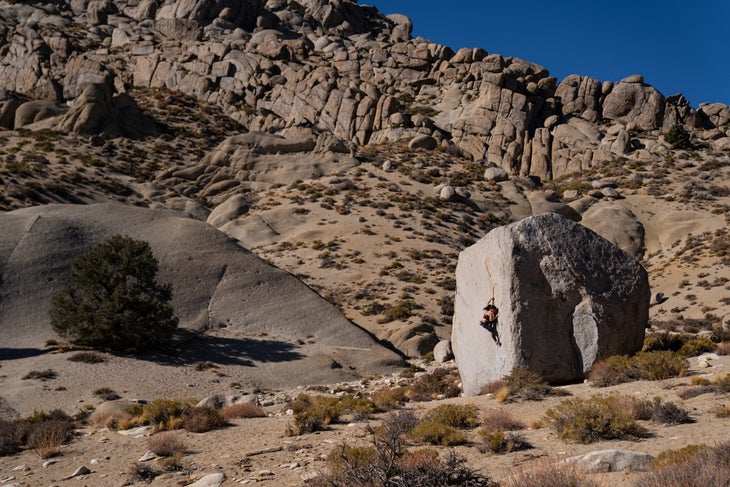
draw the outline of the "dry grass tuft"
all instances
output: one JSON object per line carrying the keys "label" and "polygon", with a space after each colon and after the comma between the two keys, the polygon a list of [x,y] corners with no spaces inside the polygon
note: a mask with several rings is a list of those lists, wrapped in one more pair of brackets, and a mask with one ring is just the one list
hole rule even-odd
{"label": "dry grass tuft", "polygon": [[684,453],[678,453],[674,463],[668,462],[668,465],[641,476],[636,485],[644,487],[701,487],[726,485],[730,476],[730,442],[725,442],[711,448],[704,448],[700,446],[694,451],[688,451]]}
{"label": "dry grass tuft", "polygon": [[224,407],[220,412],[224,419],[245,418],[251,418],[266,417],[267,415],[266,411],[260,406],[250,403],[243,403],[239,404],[235,404]]}
{"label": "dry grass tuft", "polygon": [[507,478],[501,485],[503,487],[598,487],[598,485],[586,475],[579,472],[575,465],[561,464],[557,464],[546,461],[536,467],[532,466],[520,470],[515,474]]}
{"label": "dry grass tuft", "polygon": [[147,444],[148,449],[158,456],[167,457],[184,454],[187,448],[185,443],[173,433],[160,433],[149,438]]}
{"label": "dry grass tuft", "polygon": [[492,432],[499,431],[508,431],[524,429],[525,428],[525,424],[515,419],[511,413],[501,410],[495,410],[497,411],[492,411],[486,414],[482,419],[481,425],[484,430]]}

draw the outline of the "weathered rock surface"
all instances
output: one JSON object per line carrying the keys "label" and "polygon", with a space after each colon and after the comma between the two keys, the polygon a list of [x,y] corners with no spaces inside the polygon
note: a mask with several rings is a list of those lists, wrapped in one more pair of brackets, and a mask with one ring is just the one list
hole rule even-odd
{"label": "weathered rock surface", "polygon": [[[6,7],[0,25],[5,48],[0,63],[0,85],[24,101],[46,103],[46,109],[26,107],[17,127],[50,115],[48,109],[75,102],[63,127],[81,133],[110,129],[101,119],[117,118],[114,102],[104,98],[80,105],[77,99],[89,85],[112,83],[120,97],[137,87],[171,89],[220,106],[248,130],[297,138],[296,133],[308,130],[312,135],[329,134],[350,145],[412,139],[417,146],[449,142],[478,161],[487,160],[512,175],[531,175],[550,179],[589,168],[613,154],[623,155],[631,149],[624,135],[617,140],[605,138],[605,127],[597,123],[604,118],[646,131],[665,130],[678,123],[692,130],[722,128],[730,119],[730,108],[722,104],[705,104],[695,111],[680,94],[666,98],[637,74],[615,83],[572,74],[559,83],[544,67],[520,59],[468,48],[458,50],[411,36],[412,22],[403,15],[382,16],[375,8],[349,1],[310,0],[305,2],[248,0],[244,2],[201,0],[168,0],[164,2],[120,0],[62,1],[45,4],[15,2]],[[8,127],[8,115],[19,109],[15,100],[3,104],[2,127]],[[714,143],[723,151],[728,144]]]}
{"label": "weathered rock surface", "polygon": [[654,457],[648,453],[631,451],[611,449],[591,452],[566,459],[563,463],[570,464],[574,464],[580,469],[587,473],[628,472],[638,472],[651,470],[653,466]]}
{"label": "weathered rock surface", "polygon": [[[225,329],[232,337],[226,341],[232,347],[241,346],[240,354],[247,354],[247,338],[264,333],[269,339],[270,344],[261,343],[261,349],[251,360],[261,361],[260,368],[295,365],[301,360],[311,360],[311,364],[335,360],[344,366],[340,373],[313,367],[322,377],[385,369],[401,361],[396,354],[380,346],[366,333],[350,322],[336,309],[292,276],[265,263],[211,226],[199,221],[183,217],[176,212],[152,210],[109,204],[87,206],[57,205],[36,207],[0,214],[0,225],[4,230],[0,240],[0,267],[2,279],[0,290],[0,328],[5,348],[41,348],[47,339],[57,338],[50,325],[47,311],[52,297],[66,281],[71,260],[111,234],[120,233],[149,242],[160,262],[160,281],[173,284],[173,305],[181,327],[191,331]],[[304,346],[295,344],[305,336],[313,343]],[[296,379],[296,373],[286,373],[280,377],[284,380]]]}
{"label": "weathered rock surface", "polygon": [[[587,228],[555,214],[544,214],[496,229],[460,254],[456,272],[457,288],[452,335],[452,345],[466,395],[478,394],[482,386],[507,374],[515,367],[525,366],[552,382],[567,382],[581,379],[595,361],[616,354],[628,354],[640,350],[648,317],[650,291],[646,272],[636,260]],[[492,295],[500,311],[497,329],[502,344],[498,346],[487,330],[480,326],[482,308]]]}

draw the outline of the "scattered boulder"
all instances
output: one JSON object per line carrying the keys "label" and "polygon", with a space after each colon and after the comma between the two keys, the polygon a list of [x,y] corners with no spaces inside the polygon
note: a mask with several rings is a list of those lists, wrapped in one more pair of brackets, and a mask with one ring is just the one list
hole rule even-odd
{"label": "scattered boulder", "polygon": [[[635,259],[589,229],[556,214],[548,213],[495,229],[473,245],[460,253],[456,273],[457,288],[451,341],[466,396],[478,394],[485,384],[503,377],[516,367],[525,366],[554,384],[581,380],[594,362],[612,355],[635,353],[641,349],[648,316],[650,293],[647,273]],[[482,308],[492,296],[500,312],[496,329],[501,341],[500,346],[480,323]]]}
{"label": "scattered boulder", "polygon": [[16,129],[50,118],[60,115],[66,112],[66,108],[59,106],[55,103],[49,100],[33,100],[21,104],[15,111],[15,116],[13,128]]}
{"label": "scattered boulder", "polygon": [[450,340],[440,340],[436,345],[433,350],[434,356],[434,360],[438,363],[442,364],[454,358]]}
{"label": "scattered boulder", "polygon": [[484,172],[484,180],[486,181],[501,182],[506,181],[509,177],[508,173],[503,168],[497,167],[487,167]]}
{"label": "scattered boulder", "polygon": [[426,135],[418,135],[412,139],[409,143],[408,147],[411,149],[415,149],[434,150],[438,145],[437,141],[432,136]]}
{"label": "scattered boulder", "polygon": [[[593,205],[583,213],[581,223],[586,227],[594,231],[623,250],[636,258],[642,258],[645,248],[645,231],[644,227],[631,210],[627,208],[620,202],[602,202]],[[612,188],[603,188],[603,192]]]}
{"label": "scattered boulder", "polygon": [[206,475],[197,481],[187,485],[189,487],[220,487],[225,482],[226,478],[224,473],[215,473]]}
{"label": "scattered boulder", "polygon": [[630,472],[640,472],[652,470],[653,466],[654,457],[648,453],[622,450],[609,449],[607,450],[595,451],[569,458],[560,463],[573,464],[586,473]]}

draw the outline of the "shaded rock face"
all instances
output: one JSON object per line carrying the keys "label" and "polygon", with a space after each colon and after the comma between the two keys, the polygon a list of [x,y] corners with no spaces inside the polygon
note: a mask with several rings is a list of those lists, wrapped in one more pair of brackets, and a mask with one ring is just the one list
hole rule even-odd
{"label": "shaded rock face", "polygon": [[[46,340],[57,338],[51,327],[48,313],[51,297],[67,282],[71,261],[110,235],[119,233],[149,242],[160,263],[159,281],[173,285],[173,305],[181,327],[191,331],[224,330],[233,337],[241,336],[240,346],[251,346],[251,337],[266,334],[270,349],[293,350],[277,358],[275,350],[270,355],[262,348],[260,367],[280,367],[279,373],[285,372],[287,367],[302,367],[302,359],[311,363],[330,363],[333,359],[344,366],[340,372],[313,368],[307,381],[348,379],[357,374],[389,370],[401,361],[397,355],[376,343],[371,336],[350,322],[335,308],[294,277],[269,265],[208,224],[188,218],[175,212],[145,209],[112,204],[95,204],[86,206],[64,205],[39,206],[0,214],[0,328],[4,348],[41,348]],[[279,382],[296,380],[293,368]],[[311,344],[297,345],[297,340],[310,336]]]}
{"label": "shaded rock face", "polygon": [[[456,272],[457,288],[452,334],[452,345],[466,395],[477,395],[485,384],[503,377],[516,367],[524,366],[540,374],[548,381],[557,383],[581,380],[595,361],[616,354],[629,354],[640,350],[648,317],[650,294],[647,273],[636,260],[587,228],[556,214],[550,213],[529,218],[494,230],[460,254]],[[499,347],[489,332],[479,324],[485,304],[493,296],[500,311],[497,329],[501,342]]]}

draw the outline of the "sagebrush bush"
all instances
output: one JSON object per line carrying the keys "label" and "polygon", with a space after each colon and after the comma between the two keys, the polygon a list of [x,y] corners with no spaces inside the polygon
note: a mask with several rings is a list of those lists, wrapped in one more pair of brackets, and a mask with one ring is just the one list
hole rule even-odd
{"label": "sagebrush bush", "polygon": [[294,422],[288,425],[285,433],[289,436],[297,436],[318,431],[331,423],[338,421],[342,415],[351,413],[357,418],[366,417],[377,409],[367,397],[355,397],[350,394],[340,397],[318,396],[311,396],[301,393],[289,406],[294,414]]}
{"label": "sagebrush bush", "polygon": [[60,452],[60,447],[70,439],[73,426],[73,423],[69,420],[48,420],[33,424],[29,430],[27,442],[29,447],[35,451],[37,455],[44,459],[58,455]]}
{"label": "sagebrush bush", "polygon": [[94,411],[89,418],[89,425],[95,428],[99,428],[118,429],[121,421],[129,422],[133,417],[126,411],[110,410],[112,411]]}
{"label": "sagebrush bush", "polygon": [[525,424],[515,419],[513,415],[506,411],[496,410],[488,413],[482,418],[481,425],[484,430],[493,432],[496,431],[507,431],[523,429],[525,428]]}
{"label": "sagebrush bush", "polygon": [[448,486],[473,487],[497,487],[488,478],[469,468],[464,459],[450,452],[443,460],[437,451],[429,449],[409,451],[404,442],[404,437],[418,421],[412,411],[405,410],[389,414],[380,426],[373,430],[372,445],[367,447],[338,446],[328,457],[329,472],[319,476],[308,483],[314,487],[393,486],[443,487]]}
{"label": "sagebrush bush", "polygon": [[424,418],[424,422],[438,423],[461,429],[473,428],[478,425],[478,411],[476,405],[442,404],[428,411]]}
{"label": "sagebrush bush", "polygon": [[150,437],[147,442],[147,448],[156,455],[163,457],[168,457],[185,453],[187,447],[183,440],[173,433],[160,433]]}
{"label": "sagebrush bush", "polygon": [[405,389],[401,387],[390,387],[376,390],[371,394],[370,399],[373,403],[378,411],[385,412],[399,407],[404,404],[406,399],[405,394]]}
{"label": "sagebrush bush", "polygon": [[251,418],[266,417],[267,415],[266,410],[260,406],[250,403],[241,403],[239,404],[233,404],[222,408],[221,413],[222,416],[227,419],[242,418]]}
{"label": "sagebrush bush", "polygon": [[654,468],[660,468],[674,465],[690,463],[702,452],[710,448],[706,445],[691,444],[681,448],[665,450],[659,453],[653,462]]}
{"label": "sagebrush bush", "polygon": [[588,377],[593,386],[606,387],[634,380],[661,380],[684,375],[689,366],[685,357],[677,352],[667,351],[651,351],[649,352],[640,352],[631,357],[621,356],[613,356],[604,361],[597,362],[592,368]]}
{"label": "sagebrush bush", "polygon": [[485,429],[480,429],[479,434],[483,442],[482,448],[487,451],[497,454],[507,453],[532,448],[532,445],[525,439],[523,435],[516,433],[500,431],[489,431]]}
{"label": "sagebrush bush", "polygon": [[187,431],[195,433],[201,433],[228,425],[227,421],[216,408],[204,406],[189,408],[183,412],[181,427]]}
{"label": "sagebrush bush", "polygon": [[434,445],[449,446],[454,446],[466,443],[466,437],[464,433],[453,427],[445,424],[432,422],[425,422],[417,425],[410,431],[409,437],[413,440],[420,443],[426,443]]}
{"label": "sagebrush bush", "polygon": [[442,368],[421,376],[411,385],[406,389],[405,394],[408,399],[415,401],[426,401],[443,398],[457,397],[462,392],[458,385],[460,378],[458,372],[454,369],[448,369]]}
{"label": "sagebrush bush", "polygon": [[107,387],[96,389],[93,393],[94,395],[105,401],[110,401],[115,400],[121,398],[115,391]]}
{"label": "sagebrush bush", "polygon": [[499,380],[487,384],[481,389],[480,394],[494,393],[498,402],[508,402],[516,400],[539,401],[550,395],[565,395],[568,393],[554,389],[538,374],[524,367],[517,367],[508,375]]}
{"label": "sagebrush bush", "polygon": [[6,456],[15,454],[21,450],[23,439],[23,428],[17,423],[13,421],[0,420],[0,456]]}
{"label": "sagebrush bush", "polygon": [[703,448],[699,447],[697,452],[690,451],[683,455],[679,454],[680,458],[677,462],[642,475],[635,484],[644,487],[693,487],[722,486],[727,485],[730,478],[730,442],[726,442],[710,448]]}
{"label": "sagebrush bush", "polygon": [[68,357],[67,360],[74,362],[79,362],[83,363],[92,364],[102,363],[106,362],[106,358],[98,353],[94,352],[78,352]]}
{"label": "sagebrush bush", "polygon": [[576,398],[564,400],[559,404],[545,413],[545,422],[556,431],[561,439],[583,443],[589,443],[602,440],[627,439],[639,439],[647,436],[647,430],[638,424],[631,411],[627,410],[625,396],[615,395],[594,395],[587,399]]}
{"label": "sagebrush bush", "polygon": [[704,353],[712,352],[717,348],[717,344],[707,337],[701,337],[690,340],[683,345],[678,352],[681,355],[688,357],[693,357],[701,355]]}
{"label": "sagebrush bush", "polygon": [[504,480],[501,484],[502,487],[598,487],[598,484],[591,480],[588,475],[580,473],[575,465],[567,464],[557,464],[546,462],[542,462],[537,466],[532,465],[519,470],[518,472]]}

